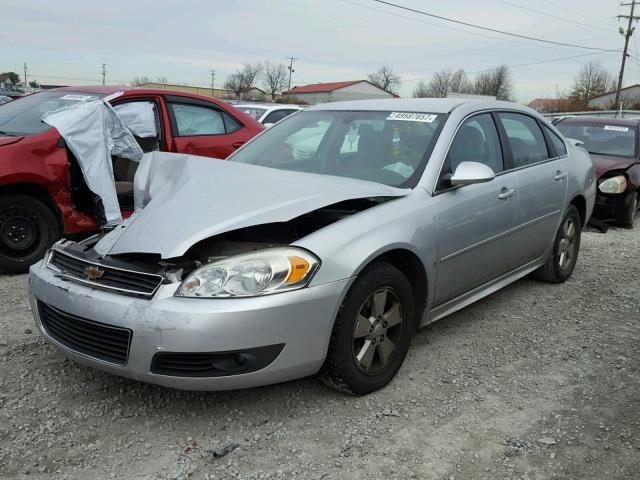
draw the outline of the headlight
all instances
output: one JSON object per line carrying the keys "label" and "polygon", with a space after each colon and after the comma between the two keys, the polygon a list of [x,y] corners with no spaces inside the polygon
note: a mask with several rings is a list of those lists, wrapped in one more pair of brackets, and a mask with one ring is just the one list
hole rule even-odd
{"label": "headlight", "polygon": [[612,194],[616,194],[623,193],[626,189],[627,185],[627,181],[625,176],[621,175],[614,177],[608,178],[603,181],[599,184],[599,190],[603,193]]}
{"label": "headlight", "polygon": [[234,256],[207,264],[191,273],[182,283],[176,292],[175,296],[210,298],[259,296],[302,288],[306,286],[319,266],[319,260],[307,251],[295,248],[270,248],[252,253]]}

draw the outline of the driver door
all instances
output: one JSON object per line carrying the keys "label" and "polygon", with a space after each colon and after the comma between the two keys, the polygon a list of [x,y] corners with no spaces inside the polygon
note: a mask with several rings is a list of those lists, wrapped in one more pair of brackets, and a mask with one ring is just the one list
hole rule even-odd
{"label": "driver door", "polygon": [[[518,193],[515,173],[504,172],[503,152],[493,116],[489,113],[483,113],[469,118],[462,123],[452,143],[444,165],[435,198],[437,217],[437,231],[438,253],[435,304],[439,305],[496,278],[510,270],[511,264],[510,250],[514,247],[511,243],[512,231],[518,227]],[[446,178],[462,161],[472,161],[486,164],[495,171],[496,177],[489,182],[451,187]]]}

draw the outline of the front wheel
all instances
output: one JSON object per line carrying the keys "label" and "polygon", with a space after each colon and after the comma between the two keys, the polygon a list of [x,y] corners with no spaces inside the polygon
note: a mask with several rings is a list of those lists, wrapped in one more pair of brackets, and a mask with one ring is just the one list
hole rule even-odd
{"label": "front wheel", "polygon": [[638,210],[639,205],[638,194],[637,192],[631,192],[625,200],[625,208],[621,217],[619,221],[620,226],[631,229],[634,225],[635,218]]}
{"label": "front wheel", "polygon": [[327,356],[320,378],[326,384],[339,390],[354,394],[363,395],[384,387],[391,381],[402,364],[407,353],[415,326],[414,300],[409,282],[403,273],[395,267],[386,263],[376,263],[363,270],[350,289],[344,300],[334,325]]}
{"label": "front wheel", "polygon": [[28,271],[29,266],[35,263],[43,257],[47,250],[60,236],[60,230],[54,214],[44,203],[33,197],[21,194],[11,194],[0,197],[0,271],[7,273],[24,273]]}
{"label": "front wheel", "polygon": [[575,206],[569,205],[566,211],[561,224],[555,237],[550,257],[544,265],[534,272],[534,277],[541,280],[553,283],[561,283],[567,280],[571,275],[575,267],[577,261],[580,245],[582,225],[579,213]]}

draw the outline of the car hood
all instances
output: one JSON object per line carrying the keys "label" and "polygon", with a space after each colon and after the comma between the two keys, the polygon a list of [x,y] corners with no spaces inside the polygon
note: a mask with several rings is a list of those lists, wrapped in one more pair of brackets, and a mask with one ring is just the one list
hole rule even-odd
{"label": "car hood", "polygon": [[132,253],[146,253],[159,254],[163,259],[181,256],[195,243],[218,234],[255,225],[288,221],[311,211],[346,200],[377,197],[399,197],[408,194],[411,190],[389,187],[378,183],[333,176],[287,171],[190,155],[155,152],[145,155],[135,177],[135,192],[136,213],[100,240],[94,248],[100,255]]}
{"label": "car hood", "polygon": [[625,170],[635,163],[638,163],[638,159],[634,158],[626,158],[606,155],[590,154],[591,157],[596,170],[596,176],[599,178],[608,171],[615,170]]}
{"label": "car hood", "polygon": [[12,144],[16,143],[24,138],[24,136],[0,136],[0,146],[3,146]]}

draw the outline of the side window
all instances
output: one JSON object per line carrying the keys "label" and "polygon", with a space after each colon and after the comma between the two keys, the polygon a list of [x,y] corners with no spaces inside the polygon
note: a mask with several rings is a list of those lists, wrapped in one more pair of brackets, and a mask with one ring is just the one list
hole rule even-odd
{"label": "side window", "polygon": [[561,157],[566,155],[567,153],[566,147],[564,141],[554,132],[550,128],[545,127],[548,136],[555,150],[556,156]]}
{"label": "side window", "polygon": [[549,155],[543,134],[537,122],[532,118],[525,115],[514,113],[498,113],[499,117],[505,130],[511,148],[513,159],[513,168],[523,167],[532,164],[548,159]]}
{"label": "side window", "polygon": [[482,163],[490,167],[494,172],[498,173],[504,170],[502,151],[499,138],[496,127],[491,114],[487,113],[472,117],[464,122],[458,131],[452,143],[446,161],[442,174],[448,174],[453,173],[459,164],[465,161],[469,161]]}
{"label": "side window", "polygon": [[279,109],[281,110],[276,110],[268,114],[262,123],[265,124],[270,123],[274,124],[290,115],[294,110]]}
{"label": "side window", "polygon": [[226,133],[232,133],[242,128],[244,126],[241,124],[225,112],[222,113],[226,129]]}
{"label": "side window", "polygon": [[227,133],[221,111],[196,105],[173,103],[171,105],[175,119],[177,130],[177,136],[214,135]]}

